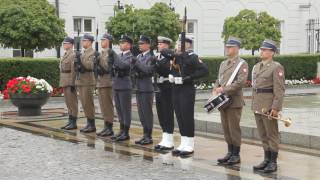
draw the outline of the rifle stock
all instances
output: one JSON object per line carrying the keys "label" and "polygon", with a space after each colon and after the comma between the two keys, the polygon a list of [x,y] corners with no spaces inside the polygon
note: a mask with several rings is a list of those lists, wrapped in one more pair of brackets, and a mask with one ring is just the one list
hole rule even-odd
{"label": "rifle stock", "polygon": [[98,34],[98,25],[96,31],[96,35],[95,50],[95,54],[94,63],[93,61],[94,65],[93,70],[95,78],[97,78],[99,73],[98,70],[99,72],[99,62],[100,64],[99,60],[100,62],[99,53]]}
{"label": "rifle stock", "polygon": [[80,30],[78,29],[77,41],[76,48],[76,59],[75,63],[76,79],[78,80],[80,79],[80,75],[81,63],[81,59],[80,55],[81,57],[80,48]]}

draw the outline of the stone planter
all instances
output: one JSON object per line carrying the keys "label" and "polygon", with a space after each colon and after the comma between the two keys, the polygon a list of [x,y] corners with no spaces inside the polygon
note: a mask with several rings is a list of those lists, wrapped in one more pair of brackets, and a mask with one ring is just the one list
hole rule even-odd
{"label": "stone planter", "polygon": [[41,115],[41,108],[48,100],[50,96],[49,92],[45,94],[10,94],[10,99],[13,105],[14,105],[18,107],[18,115],[21,116],[37,116]]}

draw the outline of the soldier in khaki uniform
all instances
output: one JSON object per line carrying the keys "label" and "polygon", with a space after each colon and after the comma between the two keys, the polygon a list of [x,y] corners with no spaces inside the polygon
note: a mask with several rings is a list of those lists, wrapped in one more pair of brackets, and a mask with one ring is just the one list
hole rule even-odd
{"label": "soldier in khaki uniform", "polygon": [[93,63],[95,56],[95,51],[92,47],[92,44],[94,40],[93,36],[86,34],[85,34],[82,39],[82,43],[84,50],[82,54],[81,55],[80,69],[77,69],[80,71],[80,75],[79,79],[76,80],[76,85],[79,92],[80,99],[84,112],[84,113],[87,118],[87,125],[83,128],[79,131],[81,132],[86,133],[94,132],[96,131],[95,122],[95,114],[94,99],[93,94],[95,86],[95,80],[93,70]]}
{"label": "soldier in khaki uniform", "polygon": [[[239,156],[241,141],[241,135],[240,122],[242,111],[244,105],[243,94],[242,89],[245,84],[247,80],[248,74],[248,64],[244,60],[239,57],[239,50],[241,45],[241,41],[238,38],[230,37],[226,43],[226,50],[227,60],[223,61],[220,66],[219,71],[219,77],[215,84],[213,91],[214,96],[215,95],[223,93],[231,97],[231,104],[224,108],[220,109],[220,113],[222,125],[224,132],[225,140],[228,145],[228,152],[225,157],[218,159],[218,163],[232,165],[240,163],[240,154]],[[226,85],[235,70],[239,70],[238,71],[234,79],[230,85]],[[240,66],[240,69],[237,69],[237,66]]]}
{"label": "soldier in khaki uniform", "polygon": [[273,61],[273,56],[277,51],[277,47],[275,42],[271,40],[265,40],[260,48],[261,52],[260,56],[262,61],[256,64],[253,69],[252,74],[253,92],[252,109],[255,114],[255,118],[259,134],[262,140],[263,147],[264,151],[264,158],[263,162],[258,165],[253,167],[253,169],[267,173],[273,172],[277,170],[277,160],[279,148],[279,135],[278,124],[277,120],[271,119],[258,113],[262,113],[262,109],[269,111],[271,116],[278,117],[279,113],[282,109],[283,100],[285,89],[284,82],[285,79],[284,74],[284,70],[283,66],[279,63]]}
{"label": "soldier in khaki uniform", "polygon": [[69,118],[68,123],[64,126],[60,128],[68,130],[77,129],[77,124],[76,124],[78,113],[78,105],[77,94],[75,88],[75,78],[74,65],[73,65],[75,58],[75,54],[73,50],[74,39],[70,38],[71,37],[66,37],[63,42],[63,45],[65,52],[64,56],[61,58],[60,63],[60,86],[63,87],[65,102],[68,110]]}
{"label": "soldier in khaki uniform", "polygon": [[[104,34],[102,38],[101,39],[101,43],[102,51],[100,57],[99,63],[97,67],[98,76],[97,79],[97,84],[96,86],[98,90],[98,95],[99,99],[100,107],[104,120],[104,129],[100,132],[96,134],[99,136],[105,137],[107,136],[111,136],[114,134],[113,131],[114,109],[112,98],[113,98],[112,93],[112,86],[111,71],[112,65],[110,61],[110,59],[109,52],[113,50],[109,48],[112,41],[112,36],[108,34]],[[116,55],[116,53],[112,53],[112,55]]]}

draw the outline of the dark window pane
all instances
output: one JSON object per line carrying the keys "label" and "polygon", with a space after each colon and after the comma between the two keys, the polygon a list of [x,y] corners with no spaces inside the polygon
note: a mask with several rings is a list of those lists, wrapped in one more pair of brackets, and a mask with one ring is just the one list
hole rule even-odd
{"label": "dark window pane", "polygon": [[90,19],[85,19],[84,22],[84,32],[92,32],[92,20]]}
{"label": "dark window pane", "polygon": [[187,33],[194,33],[194,23],[192,22],[188,22],[187,25],[188,23],[187,27],[188,29],[187,28]]}
{"label": "dark window pane", "polygon": [[81,33],[82,31],[81,26],[82,28],[81,22],[82,24],[81,18],[75,18],[74,21],[74,32],[78,32],[78,29]]}

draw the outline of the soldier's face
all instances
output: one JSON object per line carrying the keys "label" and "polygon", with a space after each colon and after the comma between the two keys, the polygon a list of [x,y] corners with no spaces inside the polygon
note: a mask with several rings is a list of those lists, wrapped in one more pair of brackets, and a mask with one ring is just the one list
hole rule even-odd
{"label": "soldier's face", "polygon": [[231,57],[235,56],[239,54],[239,48],[236,46],[226,46],[226,56]]}
{"label": "soldier's face", "polygon": [[73,46],[73,44],[69,43],[63,43],[64,50],[68,50],[72,48]]}
{"label": "soldier's face", "polygon": [[139,50],[143,52],[148,51],[150,48],[150,44],[146,43],[140,43],[139,46]]}
{"label": "soldier's face", "polygon": [[265,49],[261,48],[260,51],[260,58],[263,60],[267,60],[272,58],[274,54],[274,52],[273,51],[269,49]]}
{"label": "soldier's face", "polygon": [[82,44],[85,49],[91,47],[92,46],[92,42],[88,40],[84,40],[83,39]]}
{"label": "soldier's face", "polygon": [[105,39],[104,39],[102,40],[101,41],[101,47],[104,48],[109,48],[109,40]]}
{"label": "soldier's face", "polygon": [[120,42],[120,50],[122,51],[126,51],[131,49],[131,44],[127,42]]}
{"label": "soldier's face", "polygon": [[169,47],[169,45],[165,43],[158,43],[158,50],[160,51],[164,49],[168,49]]}

